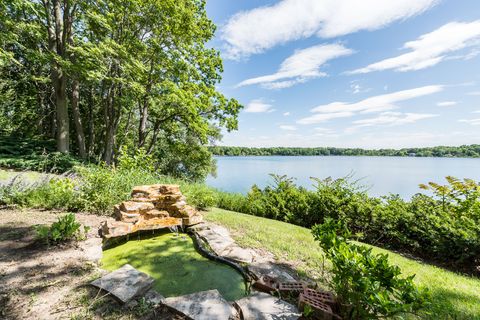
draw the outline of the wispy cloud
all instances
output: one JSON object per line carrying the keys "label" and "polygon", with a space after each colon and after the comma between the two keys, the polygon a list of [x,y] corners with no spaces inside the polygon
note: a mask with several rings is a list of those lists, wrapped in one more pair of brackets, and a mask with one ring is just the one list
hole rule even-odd
{"label": "wispy cloud", "polygon": [[290,112],[285,112],[284,111],[283,116],[290,116]]}
{"label": "wispy cloud", "polygon": [[263,87],[269,89],[280,89],[290,87],[296,84],[305,82],[311,79],[326,76],[326,73],[320,71],[321,66],[332,59],[352,54],[353,51],[339,44],[323,44],[296,51],[295,53],[282,62],[277,72],[272,74],[248,79],[241,82],[236,86],[240,87],[243,86],[259,84]]}
{"label": "wispy cloud", "polygon": [[300,39],[306,38],[316,35],[323,38],[331,38],[363,30],[374,30],[385,26],[395,21],[403,20],[427,10],[439,2],[438,0],[403,0],[399,1],[369,0],[360,1],[356,0],[283,0],[273,5],[260,7],[247,11],[240,12],[231,17],[222,29],[221,36],[226,43],[226,53],[228,58],[236,59],[260,53],[277,45]]}
{"label": "wispy cloud", "polygon": [[295,126],[291,125],[281,125],[278,127],[282,130],[289,131],[295,131],[298,129]]}
{"label": "wispy cloud", "polygon": [[457,121],[465,123],[476,126],[479,125],[480,125],[480,118],[475,118],[477,119],[461,119]]}
{"label": "wispy cloud", "polygon": [[[478,54],[478,50],[472,47],[480,47],[480,19],[472,22],[453,22],[446,24],[430,33],[425,34],[421,36],[416,40],[405,43],[403,49],[409,49],[410,52],[374,63],[362,68],[349,72],[351,74],[360,74],[384,70],[407,71],[418,70],[430,67],[448,59],[470,59]],[[449,54],[469,47],[473,48],[471,52],[464,54],[453,56]]]}
{"label": "wispy cloud", "polygon": [[354,115],[354,113],[352,112],[331,112],[333,113],[317,114],[304,118],[298,120],[297,123],[306,125],[319,123],[326,122],[333,119],[340,118],[350,117]]}
{"label": "wispy cloud", "polygon": [[350,82],[350,89],[347,91],[353,94],[356,94],[370,91],[372,89],[368,88],[365,88],[360,84],[358,80],[354,80]]}
{"label": "wispy cloud", "polygon": [[247,104],[247,105],[244,111],[248,113],[266,113],[273,112],[274,110],[271,104],[265,102],[261,99],[256,99],[251,101]]}
{"label": "wispy cloud", "polygon": [[416,122],[420,120],[426,119],[438,116],[438,114],[407,113],[395,112],[385,112],[380,114],[376,117],[365,119],[358,120],[351,122],[354,126],[347,129],[347,132],[351,132],[363,127],[380,126],[394,126],[408,124]]}
{"label": "wispy cloud", "polygon": [[403,101],[409,100],[420,97],[433,94],[443,90],[443,85],[430,85],[391,93],[382,95],[373,96],[355,103],[335,102],[328,104],[318,106],[310,110],[315,114],[296,121],[300,124],[311,124],[324,122],[336,118],[350,117],[359,114],[377,113],[389,111],[398,108],[397,103]]}
{"label": "wispy cloud", "polygon": [[480,91],[472,91],[474,92],[469,92],[468,95],[479,96],[480,96]]}
{"label": "wispy cloud", "polygon": [[458,104],[458,102],[456,101],[442,101],[437,103],[437,106],[444,107],[454,106]]}

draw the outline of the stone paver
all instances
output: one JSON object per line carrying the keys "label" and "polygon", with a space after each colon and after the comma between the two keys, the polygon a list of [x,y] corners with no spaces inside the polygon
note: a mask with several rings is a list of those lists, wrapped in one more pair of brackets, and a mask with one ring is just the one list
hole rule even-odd
{"label": "stone paver", "polygon": [[144,294],[152,286],[154,279],[144,273],[137,270],[130,265],[126,264],[120,268],[92,282],[91,285],[102,289],[110,293],[124,303],[128,302],[135,297]]}
{"label": "stone paver", "polygon": [[236,313],[235,309],[223,298],[219,292],[215,288],[215,290],[204,291],[182,296],[167,298],[162,302],[172,308],[195,320],[201,320],[205,319],[212,320],[226,320],[235,317]]}
{"label": "stone paver", "polygon": [[244,320],[297,320],[301,315],[297,308],[295,306],[280,299],[272,296],[266,293],[256,292],[249,296],[236,301],[236,303],[242,311],[243,317]]}
{"label": "stone paver", "polygon": [[277,280],[286,282],[291,281],[296,281],[299,279],[284,268],[272,262],[254,262],[248,266],[248,270],[254,274],[257,278],[261,278],[264,275],[266,275]]}

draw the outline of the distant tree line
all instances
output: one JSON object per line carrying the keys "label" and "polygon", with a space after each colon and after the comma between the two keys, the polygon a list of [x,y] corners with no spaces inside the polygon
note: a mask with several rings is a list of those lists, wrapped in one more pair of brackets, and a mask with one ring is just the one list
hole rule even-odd
{"label": "distant tree line", "polygon": [[440,146],[424,148],[381,149],[342,148],[328,147],[303,148],[299,147],[271,147],[259,148],[245,147],[223,146],[210,146],[209,149],[214,155],[223,156],[384,156],[439,157],[464,157],[475,158],[480,157],[480,145],[475,144],[473,145],[464,145],[456,147],[452,146]]}

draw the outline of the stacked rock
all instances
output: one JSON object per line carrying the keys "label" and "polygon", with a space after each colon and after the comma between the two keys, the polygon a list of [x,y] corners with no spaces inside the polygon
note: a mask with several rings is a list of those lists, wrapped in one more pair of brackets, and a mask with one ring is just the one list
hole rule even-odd
{"label": "stacked rock", "polygon": [[142,230],[151,230],[175,226],[188,226],[199,223],[203,220],[202,215],[186,203],[186,199],[181,192],[178,185],[174,185],[154,184],[156,185],[135,186],[132,191],[132,199],[114,207],[116,221],[105,221],[101,228],[103,236],[108,238],[120,236]]}

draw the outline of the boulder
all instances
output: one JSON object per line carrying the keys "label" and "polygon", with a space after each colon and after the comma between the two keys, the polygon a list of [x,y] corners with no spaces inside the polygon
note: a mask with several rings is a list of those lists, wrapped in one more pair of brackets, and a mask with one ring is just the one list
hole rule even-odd
{"label": "boulder", "polygon": [[203,222],[203,216],[199,214],[195,214],[197,215],[189,216],[191,217],[182,218],[183,222],[183,226],[190,226]]}
{"label": "boulder", "polygon": [[186,203],[186,199],[182,194],[178,185],[167,185],[157,184],[153,185],[146,185],[133,187],[131,199],[113,207],[118,224],[108,224],[106,223],[102,225],[102,234],[106,237],[112,237],[121,236],[141,230],[153,230],[168,227],[185,225],[188,226],[202,222],[203,218],[195,209]]}
{"label": "boulder", "polygon": [[123,236],[133,232],[133,224],[125,222],[119,221],[104,221],[101,225],[102,236],[107,238]]}
{"label": "boulder", "polygon": [[131,213],[138,214],[144,213],[155,208],[152,202],[145,202],[127,201],[123,201],[119,207],[120,211],[127,213]]}

